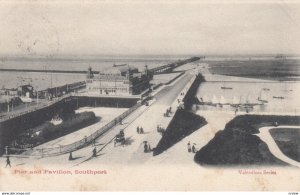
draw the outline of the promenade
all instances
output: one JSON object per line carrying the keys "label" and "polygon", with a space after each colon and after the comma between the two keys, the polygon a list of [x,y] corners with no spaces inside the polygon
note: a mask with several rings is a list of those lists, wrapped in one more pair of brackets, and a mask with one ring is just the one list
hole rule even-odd
{"label": "promenade", "polygon": [[[153,92],[154,99],[149,102],[150,106],[142,105],[123,120],[122,123],[115,126],[102,136],[95,140],[95,145],[90,145],[72,153],[75,160],[71,161],[68,160],[69,153],[65,154],[43,158],[39,157],[30,156],[27,158],[23,158],[13,159],[14,162],[18,164],[34,165],[41,164],[54,164],[61,161],[71,167],[83,164],[93,163],[94,161],[111,164],[112,163],[120,163],[120,159],[122,159],[121,163],[128,164],[142,163],[145,162],[152,157],[152,153],[143,153],[143,142],[146,141],[154,148],[160,140],[161,136],[157,131],[157,124],[166,129],[178,107],[178,99],[183,99],[182,93],[186,93],[195,78],[195,70],[187,72],[170,84],[162,86]],[[126,146],[114,146],[113,140],[115,136],[122,128],[125,134],[126,142]],[[60,138],[43,145],[49,147],[65,142]],[[69,134],[68,137],[79,137],[85,136],[86,131],[80,131],[76,133]],[[93,148],[96,147],[98,156],[97,158],[91,158]],[[172,112],[169,117],[164,117],[164,112],[171,107]],[[139,134],[135,131],[138,126],[144,128],[144,134]]]}

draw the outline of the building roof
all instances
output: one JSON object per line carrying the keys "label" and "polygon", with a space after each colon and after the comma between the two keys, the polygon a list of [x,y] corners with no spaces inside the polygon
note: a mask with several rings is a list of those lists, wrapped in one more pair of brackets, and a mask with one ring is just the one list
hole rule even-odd
{"label": "building roof", "polygon": [[127,80],[127,78],[123,76],[119,75],[111,74],[113,75],[105,74],[101,74],[96,77],[95,78],[95,79],[108,80]]}
{"label": "building roof", "polygon": [[132,66],[127,65],[123,65],[121,66],[115,66],[107,69],[101,72],[100,74],[111,75],[121,75],[127,72],[128,70],[133,71],[135,70],[136,72],[138,69]]}

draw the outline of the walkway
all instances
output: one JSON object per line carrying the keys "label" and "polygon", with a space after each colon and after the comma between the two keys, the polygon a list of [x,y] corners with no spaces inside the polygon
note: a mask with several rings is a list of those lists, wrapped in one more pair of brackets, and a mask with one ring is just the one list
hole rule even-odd
{"label": "walkway", "polygon": [[260,134],[256,134],[260,139],[266,143],[270,151],[274,156],[283,161],[289,164],[297,167],[300,168],[300,162],[298,162],[286,156],[280,149],[276,143],[274,139],[271,135],[269,131],[270,129],[283,128],[288,128],[286,129],[295,128],[299,128],[300,126],[276,126],[278,127],[271,126],[267,126],[259,129]]}

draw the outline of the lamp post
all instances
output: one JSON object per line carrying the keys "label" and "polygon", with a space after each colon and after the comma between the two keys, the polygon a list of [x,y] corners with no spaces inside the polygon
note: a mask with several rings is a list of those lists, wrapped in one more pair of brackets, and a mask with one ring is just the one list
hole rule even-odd
{"label": "lamp post", "polygon": [[36,101],[38,105],[38,86],[36,86]]}

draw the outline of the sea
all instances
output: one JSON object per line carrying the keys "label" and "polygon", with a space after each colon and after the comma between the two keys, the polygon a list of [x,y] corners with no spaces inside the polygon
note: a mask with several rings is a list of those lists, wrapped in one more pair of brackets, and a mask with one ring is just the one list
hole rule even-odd
{"label": "sea", "polygon": [[[229,82],[205,82],[201,83],[198,89],[197,94],[198,99],[202,98],[204,102],[220,103],[225,104],[244,104],[248,103],[253,104],[257,104],[262,103],[258,99],[264,100],[266,102],[262,105],[258,105],[253,107],[252,111],[262,113],[262,112],[287,113],[291,113],[296,115],[300,113],[300,104],[299,100],[300,88],[300,82],[278,82],[276,81],[270,82],[263,80],[262,82],[258,80],[254,82],[241,82],[237,81]],[[234,112],[235,108],[230,106],[217,107],[208,105],[200,107],[203,110],[217,110],[230,111]],[[228,89],[222,89],[222,87],[226,87]]]}
{"label": "sea", "polygon": [[[0,69],[27,69],[50,70],[66,70],[87,71],[88,67],[96,71],[101,71],[113,66],[115,64],[127,64],[136,67],[140,70],[144,69],[146,64],[150,68],[168,64],[175,61],[189,58],[197,55],[144,55],[134,56],[130,55],[114,56],[102,56],[60,56],[55,58],[39,57],[18,57],[12,56],[6,57],[0,56]],[[206,82],[201,84],[198,90],[198,97],[206,98],[208,102],[214,100],[221,101],[227,101],[232,103],[233,100],[256,102],[258,97],[263,96],[268,102],[267,106],[259,107],[254,107],[260,111],[269,111],[273,110],[299,113],[300,104],[297,97],[300,93],[300,87],[299,82],[291,83],[274,82],[268,83],[263,81],[260,83],[252,83],[228,82],[225,86],[233,88],[230,90],[222,90],[221,87],[225,84],[221,82]],[[86,80],[86,74],[71,73],[29,72],[16,72],[0,71],[0,88],[15,88],[20,85],[29,84],[38,90],[42,90],[71,83]],[[242,60],[249,59],[249,57],[239,57],[209,56],[204,59],[209,65],[209,61],[218,61],[235,59],[236,60]],[[253,59],[267,60],[275,58],[273,57],[258,56],[260,57],[250,57]],[[284,99],[272,98],[275,96],[280,97],[284,97]],[[270,90],[263,91],[263,87]],[[210,106],[206,109],[212,109]]]}
{"label": "sea", "polygon": [[[62,70],[87,71],[90,66],[95,71],[101,71],[113,66],[115,64],[119,65],[122,64],[127,64],[136,67],[140,70],[144,69],[146,65],[151,68],[163,65],[182,59],[193,57],[186,55],[177,55],[171,56],[154,55],[150,56],[86,56],[82,57],[74,56],[70,56],[54,58],[36,57],[31,58],[25,57],[0,57],[0,69],[22,69],[51,70]],[[61,73],[53,73],[47,72],[43,73],[39,72],[16,72],[0,71],[0,88],[15,88],[21,85],[29,84],[41,91],[42,90],[48,88],[85,80],[86,76],[85,74]]]}

